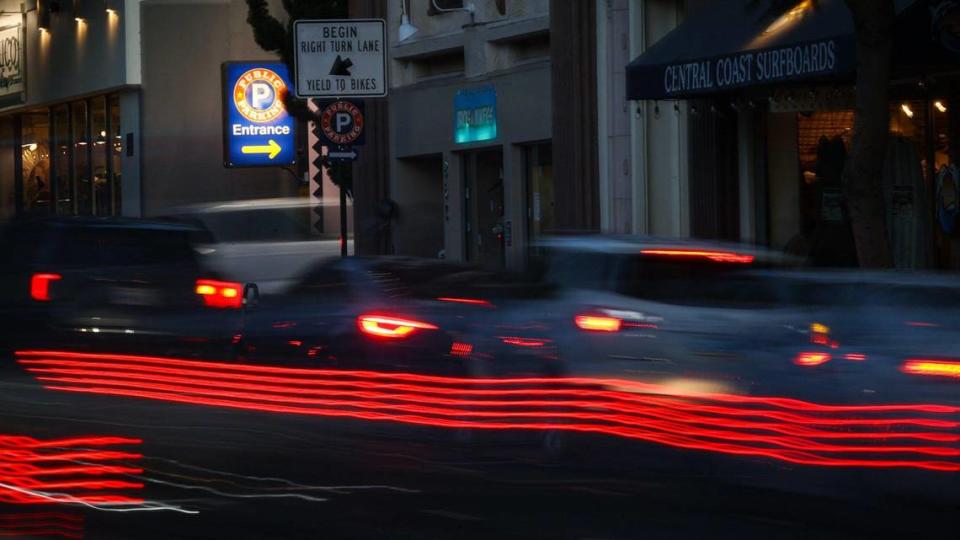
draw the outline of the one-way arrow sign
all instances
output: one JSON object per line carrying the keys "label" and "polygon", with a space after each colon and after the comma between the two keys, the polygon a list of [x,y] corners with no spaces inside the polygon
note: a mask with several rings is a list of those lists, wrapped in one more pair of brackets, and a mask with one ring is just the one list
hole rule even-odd
{"label": "one-way arrow sign", "polygon": [[327,158],[332,161],[355,161],[359,155],[356,149],[352,148],[346,148],[344,149],[328,151]]}

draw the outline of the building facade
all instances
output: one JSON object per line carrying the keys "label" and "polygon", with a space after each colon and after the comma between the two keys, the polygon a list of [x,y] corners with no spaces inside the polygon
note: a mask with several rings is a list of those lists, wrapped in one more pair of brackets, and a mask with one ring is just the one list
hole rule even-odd
{"label": "building facade", "polygon": [[522,267],[530,240],[554,226],[550,33],[550,2],[546,0],[408,0],[388,3],[387,13],[390,48],[390,195],[398,209],[392,228],[392,252],[470,262],[493,267]]}
{"label": "building facade", "polygon": [[8,82],[0,92],[0,207],[0,217],[43,214],[152,216],[189,203],[297,195],[306,190],[296,169],[274,167],[250,169],[224,167],[222,64],[229,61],[270,61],[277,57],[258,48],[246,20],[248,8],[243,0],[192,2],[157,0],[124,0],[62,2],[4,2],[1,35],[17,42],[19,74],[4,72]]}
{"label": "building facade", "polygon": [[[712,2],[656,0],[597,0],[598,165],[601,223],[603,231],[724,239],[758,244],[802,256],[815,265],[849,266],[858,264],[841,171],[851,148],[856,102],[856,45],[852,16],[842,0],[779,2]],[[891,247],[897,268],[960,269],[960,248],[954,214],[957,177],[957,78],[953,68],[958,60],[956,30],[960,12],[957,2],[933,0],[897,0],[890,87],[890,140],[881,180]]]}

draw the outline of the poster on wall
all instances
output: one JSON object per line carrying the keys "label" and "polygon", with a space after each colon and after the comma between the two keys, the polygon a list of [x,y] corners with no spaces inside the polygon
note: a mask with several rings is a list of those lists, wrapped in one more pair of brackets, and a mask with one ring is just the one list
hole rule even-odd
{"label": "poster on wall", "polygon": [[19,102],[23,101],[23,94],[25,90],[25,75],[24,71],[25,61],[24,55],[22,23],[19,17],[2,17],[0,21],[0,103],[10,101]]}

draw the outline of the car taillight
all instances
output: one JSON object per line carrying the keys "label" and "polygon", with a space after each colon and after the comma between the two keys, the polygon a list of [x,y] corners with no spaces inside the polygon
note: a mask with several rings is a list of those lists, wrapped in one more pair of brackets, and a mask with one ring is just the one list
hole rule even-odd
{"label": "car taillight", "polygon": [[33,300],[41,302],[47,302],[52,299],[50,289],[51,283],[62,279],[62,275],[51,273],[39,273],[31,275],[30,288],[30,295]]}
{"label": "car taillight", "polygon": [[362,315],[358,317],[358,324],[362,332],[370,336],[389,339],[401,339],[409,336],[418,330],[438,330],[437,326],[429,323],[408,319],[379,315]]}
{"label": "car taillight", "polygon": [[580,315],[575,317],[575,325],[582,330],[596,332],[606,332],[610,333],[617,332],[621,329],[623,322],[620,318],[606,316],[588,315]]}
{"label": "car taillight", "polygon": [[216,308],[240,308],[243,303],[243,285],[239,283],[202,279],[196,280],[195,292],[203,301],[206,306]]}
{"label": "car taillight", "polygon": [[798,353],[794,360],[794,363],[801,366],[817,366],[825,363],[831,360],[832,358],[831,354],[823,352],[818,352],[809,351],[807,352],[802,352]]}
{"label": "car taillight", "polygon": [[546,339],[527,338],[515,336],[499,336],[502,343],[519,347],[534,348],[540,348],[546,346],[550,340]]}
{"label": "car taillight", "polygon": [[640,251],[642,255],[677,258],[695,258],[706,259],[715,262],[726,263],[749,264],[754,262],[755,256],[748,254],[724,251],[702,250],[672,249],[648,249]]}
{"label": "car taillight", "polygon": [[454,342],[451,346],[450,353],[452,356],[461,357],[469,357],[473,350],[473,345],[468,343],[458,342]]}
{"label": "car taillight", "polygon": [[905,373],[914,375],[935,376],[960,379],[960,362],[954,361],[939,360],[919,359],[908,359],[900,369]]}
{"label": "car taillight", "polygon": [[492,304],[488,300],[472,298],[448,297],[437,297],[436,300],[444,302],[483,306],[486,307],[492,307]]}

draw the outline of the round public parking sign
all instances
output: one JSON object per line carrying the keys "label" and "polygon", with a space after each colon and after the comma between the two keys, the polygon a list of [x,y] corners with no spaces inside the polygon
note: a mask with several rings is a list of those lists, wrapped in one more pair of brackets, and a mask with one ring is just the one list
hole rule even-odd
{"label": "round public parking sign", "polygon": [[257,123],[265,123],[275,121],[285,110],[282,100],[282,93],[286,91],[286,84],[280,76],[272,70],[264,68],[255,68],[243,73],[236,82],[233,92],[234,103],[239,113],[248,120]]}
{"label": "round public parking sign", "polygon": [[357,140],[363,132],[364,124],[363,114],[357,106],[347,101],[335,101],[327,106],[321,113],[320,126],[325,137],[334,144],[345,146],[351,144]]}

